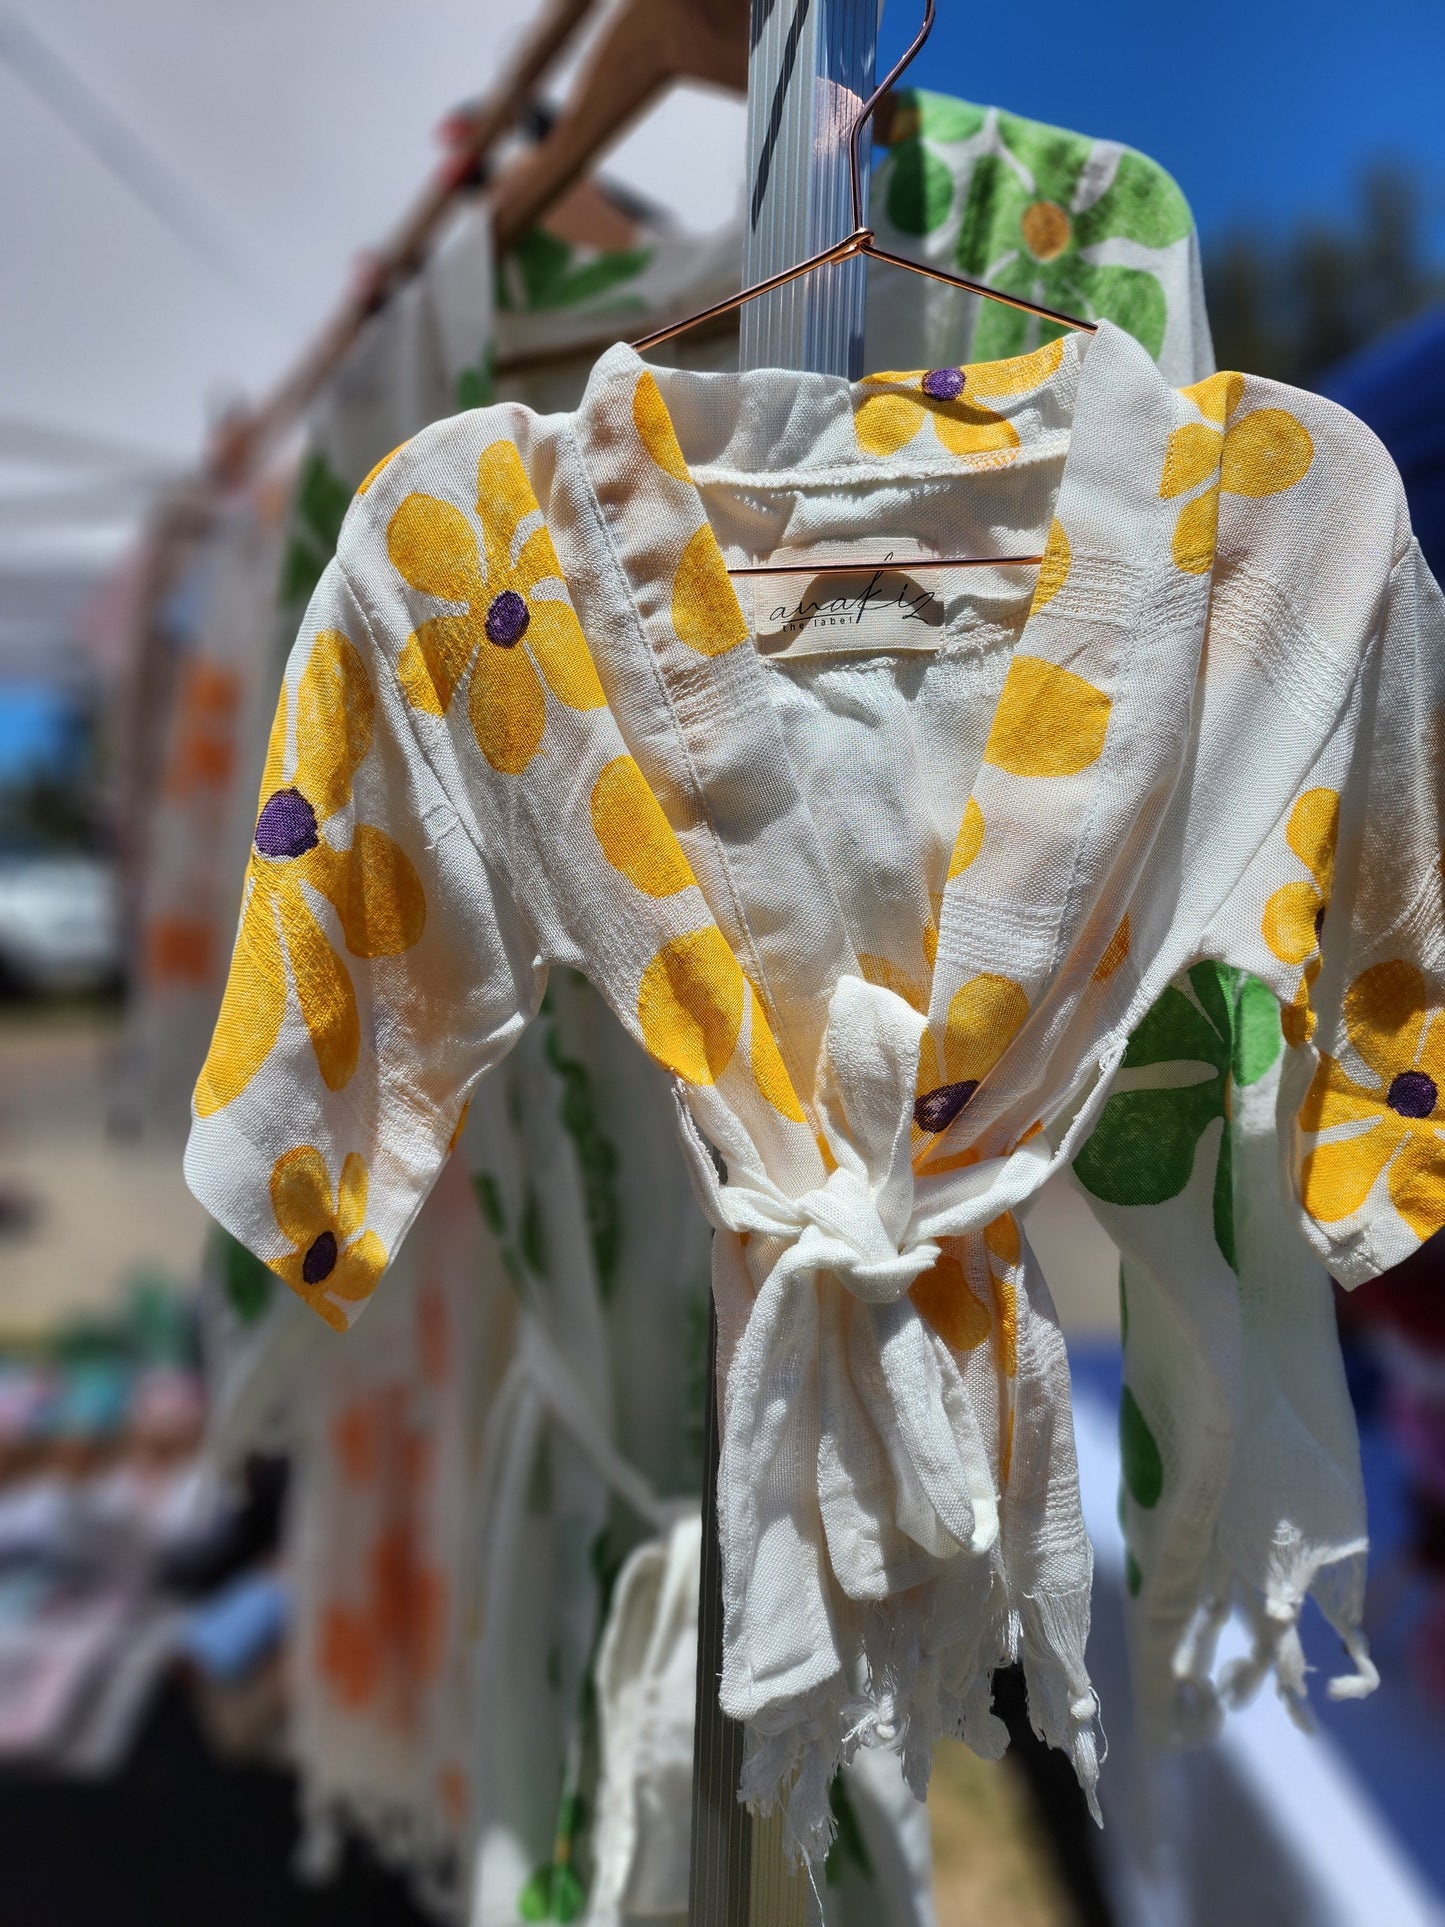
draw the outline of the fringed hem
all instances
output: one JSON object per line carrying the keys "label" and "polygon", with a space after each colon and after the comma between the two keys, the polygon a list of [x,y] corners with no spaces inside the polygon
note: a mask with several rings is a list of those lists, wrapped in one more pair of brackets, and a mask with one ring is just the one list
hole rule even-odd
{"label": "fringed hem", "polygon": [[399,1799],[389,1800],[377,1794],[308,1785],[302,1789],[300,1837],[295,1852],[296,1875],[308,1885],[323,1885],[339,1871],[347,1832],[364,1839],[383,1865],[405,1880],[419,1906],[447,1927],[459,1927],[467,1915],[467,1869],[455,1834]]}
{"label": "fringed hem", "polygon": [[1001,1759],[1008,1745],[1008,1730],[992,1709],[994,1672],[1019,1661],[1024,1668],[1031,1726],[1038,1737],[1068,1753],[1095,1822],[1102,1824],[1096,1789],[1099,1766],[1096,1699],[1083,1660],[1089,1620],[1088,1593],[1076,1597],[1022,1600],[1019,1610],[989,1611],[968,1651],[956,1646],[931,1654],[917,1628],[921,1614],[902,1611],[872,1615],[861,1642],[865,1687],[850,1691],[841,1674],[747,1725],[739,1799],[756,1815],[783,1807],[785,1852],[791,1866],[825,1859],[836,1830],[828,1793],[835,1774],[863,1747],[885,1748],[897,1754],[904,1777],[920,1802],[926,1797],[935,1742],[956,1737],[983,1759]]}
{"label": "fringed hem", "polygon": [[[1316,1670],[1306,1662],[1298,1622],[1306,1600],[1312,1597],[1340,1639],[1352,1669],[1330,1677],[1325,1691],[1334,1700],[1366,1698],[1380,1683],[1362,1626],[1363,1571],[1367,1542],[1320,1550],[1294,1545],[1285,1553],[1279,1550],[1264,1588],[1249,1584],[1233,1574],[1204,1599],[1175,1649],[1172,1662],[1174,1688],[1161,1740],[1176,1746],[1191,1745],[1216,1733],[1224,1711],[1244,1706],[1270,1675],[1292,1719],[1305,1730],[1313,1730],[1307,1675]],[[1249,1652],[1216,1668],[1215,1655],[1220,1632],[1237,1609],[1253,1634]]]}

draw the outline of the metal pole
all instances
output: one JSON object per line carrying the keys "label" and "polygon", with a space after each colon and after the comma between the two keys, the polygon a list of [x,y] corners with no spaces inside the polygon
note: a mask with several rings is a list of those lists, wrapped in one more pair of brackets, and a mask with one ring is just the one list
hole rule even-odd
{"label": "metal pole", "polygon": [[[753,0],[748,100],[748,196],[743,282],[749,286],[841,241],[854,227],[847,136],[860,107],[873,90],[879,0]],[[741,367],[775,366],[859,378],[862,368],[866,264],[855,257],[820,271],[755,302],[742,312]],[[869,137],[865,131],[861,154],[865,219]]]}
{"label": "metal pole", "polygon": [[[748,288],[838,244],[855,229],[848,136],[860,106],[873,91],[879,0],[752,0],[748,90],[748,200],[743,282]],[[807,1875],[788,1872],[780,1816],[756,1822],[737,1803],[744,1734],[719,1707],[723,1620],[716,1500],[720,1432],[716,1378],[716,1312],[710,1318],[706,1458],[695,1737],[689,1927],[805,1927],[809,1889]],[[772,366],[855,378],[861,376],[866,266],[855,253],[749,303],[741,314],[740,368]],[[860,152],[866,221],[867,136]]]}

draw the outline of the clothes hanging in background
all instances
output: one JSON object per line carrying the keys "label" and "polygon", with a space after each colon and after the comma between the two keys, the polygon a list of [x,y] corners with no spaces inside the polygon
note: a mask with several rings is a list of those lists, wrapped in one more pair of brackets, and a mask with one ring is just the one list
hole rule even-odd
{"label": "clothes hanging in background", "polygon": [[[1189,205],[1171,177],[1151,159],[1114,141],[1093,138],[939,93],[907,88],[896,93],[886,125],[875,130],[875,143],[887,147],[871,183],[870,215],[880,246],[1085,319],[1109,320],[1136,338],[1176,387],[1214,372],[1197,235]],[[1061,331],[1032,317],[870,261],[865,362],[869,368],[931,366],[947,361],[988,360],[1025,353]]]}

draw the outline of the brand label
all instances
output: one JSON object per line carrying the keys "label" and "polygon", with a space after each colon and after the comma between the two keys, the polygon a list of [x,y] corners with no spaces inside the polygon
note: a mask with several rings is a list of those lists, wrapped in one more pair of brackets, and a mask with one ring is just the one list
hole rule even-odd
{"label": "brand label", "polygon": [[879,565],[862,568],[806,568],[752,577],[753,628],[758,652],[771,658],[863,653],[932,651],[941,639],[945,621],[946,570],[910,572],[908,563],[895,564],[890,554]]}

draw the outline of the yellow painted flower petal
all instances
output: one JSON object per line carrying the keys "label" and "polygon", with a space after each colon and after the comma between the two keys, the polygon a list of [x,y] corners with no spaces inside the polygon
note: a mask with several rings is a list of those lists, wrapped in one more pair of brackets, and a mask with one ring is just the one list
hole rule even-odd
{"label": "yellow painted flower petal", "polygon": [[[941,1085],[945,1079],[932,1029],[927,1029],[920,1042],[917,1089],[920,1095]],[[885,983],[882,987],[892,988]]]}
{"label": "yellow painted flower petal", "polygon": [[363,496],[382,472],[407,444],[399,444],[374,464],[357,487],[356,493],[358,497]]}
{"label": "yellow painted flower petal", "polygon": [[1305,427],[1289,412],[1276,408],[1252,411],[1235,422],[1227,431],[1221,468],[1221,486],[1229,492],[1250,497],[1265,497],[1292,487],[1307,473],[1313,458],[1313,441]]}
{"label": "yellow painted flower petal", "polygon": [[1159,492],[1162,499],[1170,499],[1188,492],[1214,476],[1220,465],[1225,440],[1219,431],[1205,424],[1190,422],[1173,431],[1169,438]]}
{"label": "yellow painted flower petal", "polygon": [[968,365],[964,370],[966,382],[965,392],[975,396],[998,398],[1025,394],[1040,386],[1056,373],[1063,359],[1064,346],[1062,338],[1055,338],[1030,353],[1005,359]]}
{"label": "yellow painted flower petal", "polygon": [[270,1193],[274,1215],[281,1232],[302,1252],[324,1231],[337,1232],[337,1215],[329,1175],[322,1154],[313,1146],[296,1147],[276,1160],[270,1179]]}
{"label": "yellow painted flower petal", "polygon": [[865,981],[892,992],[921,1014],[926,1015],[928,998],[924,987],[884,956],[871,953],[859,953],[857,959],[859,967]]}
{"label": "yellow painted flower petal", "polygon": [[1433,1078],[1439,1090],[1445,1091],[1445,1013],[1437,1012],[1430,1014],[1419,1047],[1415,1068],[1422,1070]]}
{"label": "yellow painted flower petal", "polygon": [[1021,438],[1011,422],[987,409],[960,401],[951,402],[927,402],[927,410],[932,417],[937,440],[953,455],[966,455],[1017,450]]}
{"label": "yellow painted flower petal", "polygon": [[636,762],[625,754],[608,763],[599,776],[591,794],[591,816],[596,837],[609,863],[648,896],[659,898],[672,895],[695,884],[695,876],[662,809]]}
{"label": "yellow painted flower petal", "polygon": [[520,523],[540,508],[515,444],[500,438],[482,451],[478,462],[476,507],[483,528],[489,577],[494,593],[500,589],[510,566],[512,540]]}
{"label": "yellow painted flower petal", "polygon": [[1306,1209],[1317,1222],[1330,1223],[1349,1216],[1361,1208],[1399,1142],[1401,1131],[1390,1128],[1383,1115],[1378,1123],[1355,1136],[1314,1147],[1304,1159],[1301,1177],[1301,1194]]}
{"label": "yellow painted flower petal", "polygon": [[405,497],[388,523],[387,549],[394,566],[411,587],[435,598],[454,603],[469,603],[483,595],[476,536],[466,515],[452,504],[426,494],[414,493]]}
{"label": "yellow painted flower petal", "polygon": [[1021,1261],[1021,1238],[1017,1222],[1012,1213],[1005,1212],[988,1224],[984,1231],[984,1242],[989,1254],[1008,1267],[1016,1267]]}
{"label": "yellow painted flower petal", "polygon": [[754,1078],[760,1091],[772,1108],[791,1121],[800,1124],[804,1122],[804,1113],[771,1029],[763,1004],[754,991],[752,1005],[750,1058]]}
{"label": "yellow painted flower petal", "polygon": [[527,651],[521,647],[504,648],[488,643],[478,651],[472,674],[469,695],[469,714],[477,745],[492,767],[505,774],[518,774],[526,768],[541,745],[545,722],[545,701],[537,672]]}
{"label": "yellow painted flower petal", "polygon": [[332,1092],[344,1088],[353,1076],[359,1055],[360,1029],[356,998],[348,969],[316,921],[299,887],[291,886],[280,897],[282,932],[300,1007],[309,1032],[323,1081]]}
{"label": "yellow painted flower petal", "polygon": [[951,881],[969,868],[980,852],[985,834],[985,822],[980,806],[971,796],[962,817],[953,848],[947,873],[947,880]]}
{"label": "yellow painted flower petal", "polygon": [[[917,394],[883,393],[866,397],[855,412],[855,430],[859,447],[866,453],[877,456],[889,456],[910,443],[923,427],[926,413]],[[880,382],[898,377],[878,376],[870,378]],[[917,378],[902,376],[903,381]]]}
{"label": "yellow painted flower petal", "polygon": [[690,1083],[707,1086],[717,1081],[732,1058],[741,1028],[744,978],[741,969],[718,929],[710,926],[674,939],[662,947],[645,970],[639,991],[638,1014],[644,1045],[655,1060]]}
{"label": "yellow painted flower petal", "polygon": [[485,640],[484,632],[470,615],[438,617],[422,623],[399,652],[397,668],[398,678],[407,700],[416,708],[438,717],[445,715],[454,691],[479,643]]}
{"label": "yellow painted flower petal", "polygon": [[359,1153],[350,1152],[344,1160],[337,1193],[337,1235],[343,1243],[350,1241],[361,1231],[365,1223],[368,1197],[368,1175],[365,1162]]}
{"label": "yellow painted flower petal", "polygon": [[1227,418],[1238,405],[1243,395],[1245,384],[1242,374],[1226,371],[1221,371],[1182,389],[1181,393],[1193,402],[1209,421],[1222,428]]}
{"label": "yellow painted flower petal", "polygon": [[513,562],[503,568],[496,584],[489,583],[489,594],[505,585],[529,598],[534,588],[543,581],[555,580],[565,582],[558,557],[550,533],[544,524],[539,524],[526,539]]}
{"label": "yellow painted flower petal", "polygon": [[634,424],[646,450],[654,462],[668,474],[684,482],[690,481],[690,475],[671,420],[655,378],[650,371],[643,371],[634,388],[632,408]]}
{"label": "yellow painted flower petal", "polygon": [[943,1052],[948,1083],[981,1080],[995,1067],[1028,1015],[1028,998],[1020,986],[1000,974],[985,973],[974,976],[955,992],[948,1009]]}
{"label": "yellow painted flower petal", "polygon": [[921,942],[924,958],[930,972],[935,968],[939,937],[938,917],[941,911],[941,893],[931,893],[933,912],[923,928]]}
{"label": "yellow painted flower petal", "polygon": [[1176,565],[1181,571],[1192,574],[1204,574],[1212,565],[1216,545],[1219,502],[1219,490],[1216,484],[1182,507],[1178,516],[1172,541],[1172,554]]}
{"label": "yellow painted flower petal", "polygon": [[1348,1037],[1361,1058],[1387,1088],[1395,1075],[1414,1066],[1428,1009],[1428,998],[1424,978],[1418,969],[1402,959],[1393,959],[1371,967],[1354,980],[1344,996],[1343,1011]]}
{"label": "yellow painted flower petal", "polygon": [[530,619],[524,639],[555,698],[574,710],[585,711],[604,706],[606,698],[576,614],[569,603],[552,599],[535,599],[529,605]]}
{"label": "yellow painted flower petal", "polygon": [[1312,882],[1300,880],[1285,885],[1273,892],[1266,902],[1262,919],[1262,935],[1271,952],[1282,961],[1291,965],[1301,965],[1317,948],[1316,918],[1322,906],[1319,893]]}
{"label": "yellow painted flower petal", "polygon": [[1087,680],[1066,669],[1037,657],[1020,655],[1012,660],[984,751],[983,762],[1017,776],[1057,776],[1077,773],[1092,764],[1102,752],[1111,709],[1111,699]]}
{"label": "yellow painted flower petal", "polygon": [[719,656],[747,639],[748,629],[713,530],[706,522],[687,542],[673,580],[672,623],[681,641],[706,657]]}
{"label": "yellow painted flower petal", "polygon": [[1311,983],[1307,974],[1302,979],[1291,1002],[1281,1006],[1280,1016],[1282,1033],[1287,1043],[1294,1048],[1302,1048],[1312,1037],[1317,1027],[1317,1017],[1311,1005]]}
{"label": "yellow painted flower petal", "polygon": [[372,1294],[387,1262],[387,1253],[378,1235],[373,1231],[367,1231],[340,1252],[335,1269],[316,1290],[321,1294],[353,1303],[363,1301]]}
{"label": "yellow painted flower petal", "polygon": [[283,683],[269,738],[263,770],[257,811],[258,815],[270,797],[284,782],[284,767],[287,744],[289,713],[289,691]]}
{"label": "yellow painted flower petal", "polygon": [[357,825],[349,851],[330,851],[329,860],[317,868],[315,879],[337,911],[350,954],[365,959],[398,955],[412,947],[421,937],[426,922],[426,903],[422,884],[406,852],[392,838],[369,824]]}
{"label": "yellow painted flower petal", "polygon": [[1354,1081],[1338,1061],[1327,1053],[1322,1053],[1313,1078],[1301,1105],[1299,1119],[1302,1129],[1311,1133],[1326,1130],[1338,1125],[1377,1117],[1383,1108],[1383,1092],[1365,1088]]}
{"label": "yellow painted flower petal", "polygon": [[1128,954],[1131,937],[1130,917],[1126,912],[1100,957],[1092,974],[1092,981],[1105,982],[1117,969]]}
{"label": "yellow painted flower petal", "polygon": [[[991,1271],[999,1331],[998,1347],[1000,1368],[1007,1380],[1016,1379],[1018,1367],[1018,1340],[1017,1287],[1013,1280]],[[1009,1411],[1000,1474],[1002,1480],[1007,1480],[1011,1455],[1014,1413]]]}
{"label": "yellow painted flower petal", "polygon": [[1287,825],[1286,838],[1290,848],[1312,874],[1322,898],[1327,903],[1331,894],[1339,823],[1339,794],[1331,788],[1319,787],[1303,793],[1294,806]]}
{"label": "yellow painted flower petal", "polygon": [[979,1301],[970,1288],[962,1266],[957,1258],[945,1249],[932,1267],[915,1281],[909,1292],[910,1299],[922,1317],[953,1350],[971,1351],[987,1340],[992,1321],[987,1307]]}
{"label": "yellow painted flower petal", "polygon": [[374,697],[366,668],[357,650],[342,632],[329,629],[318,632],[297,685],[295,784],[311,804],[320,823],[350,800],[353,775],[370,748],[374,725]]}
{"label": "yellow painted flower petal", "polygon": [[1432,1236],[1445,1222],[1445,1142],[1432,1128],[1408,1131],[1399,1153],[1389,1166],[1388,1189],[1396,1208],[1422,1242]]}
{"label": "yellow painted flower petal", "polygon": [[1034,614],[1052,600],[1063,586],[1069,570],[1071,559],[1070,544],[1061,523],[1055,517],[1050,527],[1029,613]]}
{"label": "yellow painted flower petal", "polygon": [[198,1116],[209,1117],[234,1100],[256,1075],[277,1042],[286,1006],[286,979],[277,927],[275,901],[268,883],[258,879],[253,862],[251,884],[212,1041],[198,1079],[194,1099]]}

